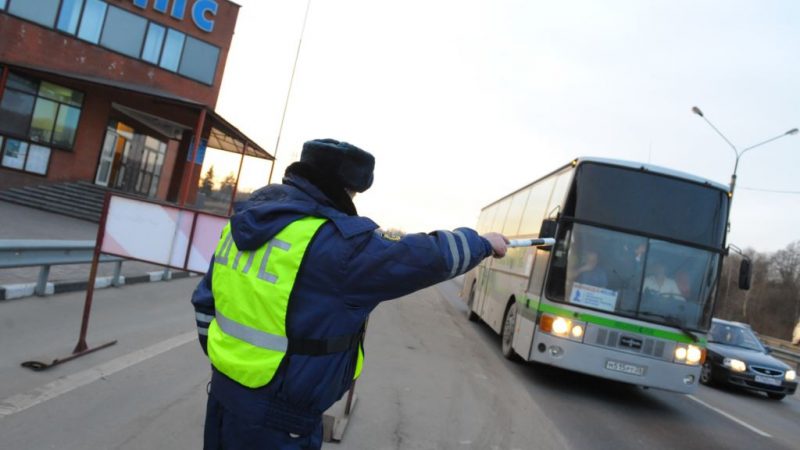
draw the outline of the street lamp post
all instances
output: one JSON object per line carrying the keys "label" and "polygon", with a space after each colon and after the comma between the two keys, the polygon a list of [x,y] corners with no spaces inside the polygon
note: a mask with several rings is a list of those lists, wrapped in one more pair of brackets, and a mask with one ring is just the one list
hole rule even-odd
{"label": "street lamp post", "polygon": [[692,107],[692,112],[704,119],[709,126],[732,148],[736,156],[734,169],[730,183],[730,195],[733,196],[736,183],[738,166],[741,156],[748,151],[786,136],[798,134],[798,128],[794,128],[786,132],[746,148],[740,151],[737,148],[724,134],[707,119],[702,111],[696,106]]}
{"label": "street lamp post", "polygon": [[[766,140],[746,148],[740,151],[717,127],[706,118],[704,114],[697,106],[693,106],[691,111],[705,120],[710,127],[732,148],[736,156],[734,168],[731,178],[729,190],[729,202],[727,212],[727,217],[726,224],[730,222],[731,205],[736,184],[737,174],[740,158],[747,152],[761,146],[786,136],[798,134],[798,128],[791,129],[779,135]],[[733,249],[746,259],[748,259],[746,255],[733,245],[729,245],[729,249]],[[748,297],[745,295],[745,301],[743,305],[743,314],[746,318],[747,308],[747,303]],[[728,286],[726,289],[726,297],[728,293],[730,281],[730,267],[729,265],[728,278]],[[748,285],[745,289],[749,290],[749,280]],[[740,267],[740,277],[742,272]],[[746,270],[749,272],[749,268]]]}

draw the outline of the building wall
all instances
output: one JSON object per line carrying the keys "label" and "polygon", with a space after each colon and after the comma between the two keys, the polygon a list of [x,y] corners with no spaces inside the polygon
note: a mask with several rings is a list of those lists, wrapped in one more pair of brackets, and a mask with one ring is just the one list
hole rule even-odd
{"label": "building wall", "polygon": [[[82,92],[84,100],[72,150],[52,149],[47,175],[41,176],[0,167],[0,189],[30,185],[82,180],[94,182],[107,125],[113,113],[112,102],[178,122],[188,128],[181,141],[167,141],[168,148],[162,168],[157,198],[174,201],[179,198],[182,177],[192,164],[186,162],[189,143],[200,109],[185,104],[179,105],[144,94],[91,82],[90,79],[109,80],[157,94],[161,93],[199,103],[213,109],[216,103],[240,6],[226,0],[217,0],[219,11],[213,16],[214,28],[210,33],[200,30],[191,18],[191,8],[196,0],[186,0],[187,10],[183,20],[177,20],[166,14],[154,10],[156,0],[149,0],[147,10],[136,7],[133,0],[104,0],[109,4],[218,47],[220,52],[213,83],[209,85],[82,40],[75,36],[19,18],[0,10],[0,65],[13,65],[12,70],[26,77],[44,80]],[[190,202],[194,197],[201,165],[196,164],[189,189]],[[208,136],[209,128],[207,123],[202,135]],[[88,77],[76,80],[72,75]]]}
{"label": "building wall", "polygon": [[85,97],[73,151],[53,150],[51,154],[51,159],[47,179],[51,182],[82,180],[93,181],[104,136],[109,114],[111,110],[111,105],[107,98],[89,92]]}
{"label": "building wall", "polygon": [[[174,19],[168,14],[160,13],[152,9],[153,1],[148,2],[150,6],[147,10],[136,7],[131,0],[109,0],[109,4],[122,8],[165,26],[176,29],[220,48],[220,54],[213,85],[209,86],[150,64],[83,41],[73,36],[29,22],[0,11],[0,62],[37,67],[114,80],[152,88],[204,104],[211,108],[215,107],[240,6],[225,0],[218,0],[219,8],[214,20],[214,31],[208,34],[196,27],[189,11],[182,21]],[[190,0],[186,2],[190,9],[194,1]]]}

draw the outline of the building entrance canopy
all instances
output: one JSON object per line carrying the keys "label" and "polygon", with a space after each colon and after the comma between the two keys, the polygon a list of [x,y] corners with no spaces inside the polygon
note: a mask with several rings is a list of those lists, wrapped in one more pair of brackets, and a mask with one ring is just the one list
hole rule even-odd
{"label": "building entrance canopy", "polygon": [[[158,197],[163,200],[192,204],[197,194],[199,177],[206,147],[240,155],[242,159],[246,156],[274,162],[273,156],[210,107],[152,87],[83,74],[56,71],[41,67],[18,65],[7,65],[7,70],[46,80],[70,87],[85,94],[84,107],[107,111],[104,122],[95,124],[104,129],[115,117],[131,123],[135,128],[143,130],[162,141],[174,141],[167,151],[173,153],[174,166],[164,176],[165,181]],[[110,153],[107,157],[113,159]]]}

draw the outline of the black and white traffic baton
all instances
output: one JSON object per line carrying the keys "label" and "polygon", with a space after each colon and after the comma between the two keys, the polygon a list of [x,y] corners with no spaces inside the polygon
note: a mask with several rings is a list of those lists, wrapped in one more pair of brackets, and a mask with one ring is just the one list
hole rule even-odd
{"label": "black and white traffic baton", "polygon": [[506,247],[510,248],[520,247],[535,246],[553,246],[556,241],[554,238],[543,238],[539,239],[520,239],[510,240]]}

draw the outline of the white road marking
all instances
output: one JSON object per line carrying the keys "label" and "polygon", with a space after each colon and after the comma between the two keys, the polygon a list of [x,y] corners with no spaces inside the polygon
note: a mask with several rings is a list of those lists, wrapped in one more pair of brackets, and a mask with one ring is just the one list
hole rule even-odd
{"label": "white road marking", "polygon": [[0,401],[0,419],[20,412],[103,378],[171,350],[196,339],[197,334],[194,330],[163,341],[146,348],[135,351],[89,369],[63,377],[28,392],[14,395]]}
{"label": "white road marking", "polygon": [[771,435],[757,428],[730,414],[703,401],[692,395],[687,395],[687,397],[707,408],[712,410],[746,428],[760,435],[769,438],[773,437]]}

